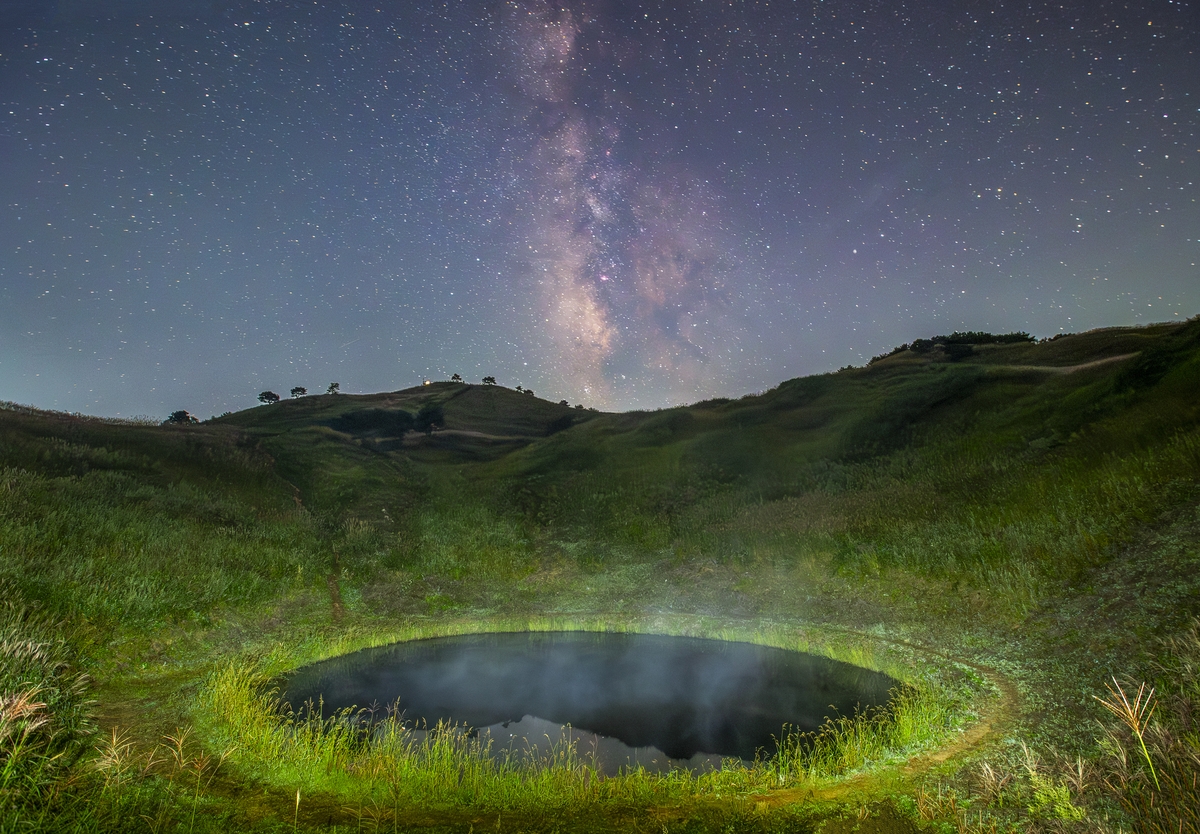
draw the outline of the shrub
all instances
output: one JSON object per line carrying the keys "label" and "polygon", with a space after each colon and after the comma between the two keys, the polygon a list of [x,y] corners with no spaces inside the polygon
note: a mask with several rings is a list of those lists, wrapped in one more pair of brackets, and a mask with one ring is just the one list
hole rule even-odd
{"label": "shrub", "polygon": [[414,428],[428,435],[445,426],[445,418],[443,410],[440,404],[432,403],[426,403],[421,406],[414,420]]}
{"label": "shrub", "polygon": [[186,425],[199,423],[198,419],[185,410],[180,410],[171,413],[163,422],[163,425]]}

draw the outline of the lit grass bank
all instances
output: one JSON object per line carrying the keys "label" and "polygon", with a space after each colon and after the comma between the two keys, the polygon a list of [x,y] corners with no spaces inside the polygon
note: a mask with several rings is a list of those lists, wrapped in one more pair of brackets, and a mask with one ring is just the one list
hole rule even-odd
{"label": "lit grass bank", "polygon": [[[252,658],[232,660],[211,675],[197,697],[193,717],[210,750],[230,752],[229,764],[247,777],[290,793],[332,795],[353,813],[392,816],[418,808],[439,811],[504,811],[541,814],[585,808],[668,806],[703,800],[762,794],[777,788],[826,785],[848,775],[895,763],[939,745],[971,719],[971,708],[985,697],[986,683],[972,672],[937,665],[907,649],[868,636],[778,625],[750,628],[697,618],[671,617],[640,621],[487,619],[419,624],[388,632],[346,634],[332,639],[314,638]],[[696,774],[680,770],[658,774],[639,769],[606,776],[573,744],[561,744],[536,756],[494,756],[485,743],[447,726],[427,734],[415,734],[392,718],[381,723],[369,740],[346,715],[325,720],[300,719],[283,709],[270,681],[302,665],[355,650],[405,640],[470,633],[561,630],[626,631],[735,640],[818,654],[887,673],[903,683],[887,709],[871,714],[829,720],[817,733],[788,736],[776,754],[750,764],[729,758],[720,769]]]}

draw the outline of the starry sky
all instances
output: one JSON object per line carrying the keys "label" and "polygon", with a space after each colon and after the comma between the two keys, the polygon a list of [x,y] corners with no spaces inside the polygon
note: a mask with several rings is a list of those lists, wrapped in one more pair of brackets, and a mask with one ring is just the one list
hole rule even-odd
{"label": "starry sky", "polygon": [[435,3],[326,0],[0,0],[0,399],[107,416],[163,415],[181,408],[203,417],[255,405],[260,390],[390,391],[457,373],[604,409],[653,408],[763,390],[789,378],[858,364],[904,341],[959,329],[1052,333],[1187,318],[1200,311],[1200,1],[946,2],[942,0],[806,0],[767,2],[587,0]]}

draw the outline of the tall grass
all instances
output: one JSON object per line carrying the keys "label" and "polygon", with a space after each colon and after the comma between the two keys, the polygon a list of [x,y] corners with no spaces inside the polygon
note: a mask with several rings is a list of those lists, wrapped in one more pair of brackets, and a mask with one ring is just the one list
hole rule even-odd
{"label": "tall grass", "polygon": [[24,470],[0,470],[0,541],[4,541],[4,559],[0,560],[0,580],[47,608],[106,627],[145,625],[205,615],[217,606],[244,603],[263,598],[290,587],[298,573],[313,578],[325,568],[325,555],[303,516],[263,518],[242,503],[184,484],[157,487],[125,474],[99,471],[72,478],[50,478]]}
{"label": "tall grass", "polygon": [[1158,643],[1155,686],[1113,678],[1096,697],[1104,716],[1090,752],[1068,755],[1044,743],[1039,752],[1024,741],[1008,751],[991,751],[996,758],[977,761],[949,784],[939,775],[935,792],[928,783],[918,788],[916,802],[921,819],[941,822],[947,829],[967,834],[1012,830],[1035,832],[1094,831],[1128,831],[1152,834],[1197,834],[1200,830],[1200,728],[1195,717],[1200,714],[1200,620],[1193,620],[1191,626]]}
{"label": "tall grass", "polygon": [[813,782],[836,778],[874,764],[902,759],[932,740],[941,740],[948,735],[957,717],[953,705],[925,685],[900,687],[887,706],[864,714],[831,718],[815,732],[786,734],[768,765],[778,774],[781,785],[803,780]]}
{"label": "tall grass", "polygon": [[75,655],[60,636],[61,625],[23,604],[11,585],[0,582],[0,818],[33,809],[46,802],[61,781],[69,777],[82,756],[86,755],[94,728],[88,690],[89,680],[78,668]]}
{"label": "tall grass", "polygon": [[511,580],[527,573],[535,555],[527,530],[512,517],[500,515],[477,503],[455,503],[447,501],[417,513],[411,531],[404,531],[398,536],[399,548],[409,555],[408,562],[424,572],[457,580],[469,576],[486,576],[499,580]]}
{"label": "tall grass", "polygon": [[1025,450],[1015,457],[1008,438],[956,437],[901,450],[885,458],[844,464],[817,461],[775,482],[711,479],[702,468],[681,463],[679,450],[641,456],[637,468],[614,463],[528,486],[527,511],[544,520],[557,538],[623,544],[635,552],[744,563],[763,557],[784,561],[818,556],[836,569],[851,573],[899,570],[942,580],[958,580],[986,590],[1020,616],[1061,583],[1105,560],[1189,484],[1200,467],[1200,432],[1193,428],[1170,435],[1160,443],[1100,454],[1088,434],[1053,452]]}
{"label": "tall grass", "polygon": [[1115,680],[1103,705],[1118,719],[1105,730],[1106,772],[1104,783],[1130,817],[1136,829],[1151,834],[1200,833],[1200,703],[1200,620],[1194,620],[1190,628],[1167,640],[1159,662],[1162,696],[1155,698],[1154,689],[1140,683],[1131,701],[1127,690],[1133,689]]}

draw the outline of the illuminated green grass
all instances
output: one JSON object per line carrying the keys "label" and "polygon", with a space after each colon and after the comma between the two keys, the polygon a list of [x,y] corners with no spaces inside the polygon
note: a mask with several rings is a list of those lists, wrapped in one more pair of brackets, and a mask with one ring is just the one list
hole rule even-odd
{"label": "illuminated green grass", "polygon": [[[830,790],[849,774],[864,774],[913,819],[957,820],[950,793],[932,793],[894,767],[906,756],[952,738],[989,689],[924,678],[922,652],[892,655],[877,648],[908,642],[1001,669],[1028,704],[1006,732],[1048,751],[1032,771],[1007,748],[985,752],[1004,788],[989,792],[999,825],[1052,825],[1037,815],[1076,806],[1124,824],[1157,802],[1189,803],[1191,770],[1162,761],[1195,749],[1175,696],[1159,702],[1162,732],[1145,750],[1160,778],[1160,796],[1137,770],[1075,780],[1089,785],[1058,805],[1072,755],[1091,768],[1107,767],[1095,701],[1111,671],[1170,689],[1186,676],[1167,640],[1185,628],[1199,597],[1200,321],[1182,325],[1100,331],[1043,343],[987,346],[961,362],[900,353],[866,368],[789,381],[763,394],[656,412],[597,415],[496,388],[442,385],[368,397],[311,397],[188,427],[126,425],[7,406],[0,409],[0,653],[0,830],[216,830],[320,826],[332,816],[386,829],[399,812],[430,826],[473,825],[472,809],[525,809],[513,827],[550,827],[554,816],[599,809],[597,827],[657,814],[667,826],[769,830],[842,812],[817,802],[757,813],[755,802],[780,789]],[[542,768],[501,767],[450,733],[424,751],[393,742],[366,748],[345,733],[282,723],[256,688],[272,675],[336,652],[424,634],[527,627],[679,631],[814,650],[886,671],[913,684],[911,699],[884,716],[837,724],[774,760],[715,774],[598,778],[566,750]],[[436,400],[446,412],[447,431],[399,438],[335,418],[353,409],[416,408]],[[958,762],[956,791],[992,784],[974,764]]]}

